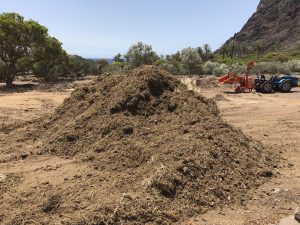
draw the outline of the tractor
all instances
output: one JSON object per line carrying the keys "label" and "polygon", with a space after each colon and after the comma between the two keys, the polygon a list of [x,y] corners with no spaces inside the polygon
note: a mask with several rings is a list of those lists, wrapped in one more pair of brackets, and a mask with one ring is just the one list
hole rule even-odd
{"label": "tractor", "polygon": [[257,75],[257,77],[254,81],[254,89],[258,92],[266,93],[270,93],[273,91],[272,90],[286,93],[291,91],[292,88],[298,86],[298,78],[290,75],[278,76],[273,76],[269,79],[265,79],[267,78],[263,75]]}
{"label": "tractor", "polygon": [[234,73],[228,73],[228,74],[221,77],[218,80],[219,83],[224,84],[238,85],[235,90],[236,93],[243,93],[247,91],[251,93],[254,87],[254,82],[252,78],[250,78],[250,71],[252,67],[256,65],[256,62],[253,61],[253,62],[248,63],[246,72],[244,76],[242,75],[238,75]]}

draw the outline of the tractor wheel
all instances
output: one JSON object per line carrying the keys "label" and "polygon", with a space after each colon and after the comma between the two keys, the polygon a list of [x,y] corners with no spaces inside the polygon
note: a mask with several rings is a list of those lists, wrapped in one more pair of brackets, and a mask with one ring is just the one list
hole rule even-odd
{"label": "tractor wheel", "polygon": [[272,83],[269,81],[265,81],[261,86],[261,91],[264,93],[271,93],[273,88]]}
{"label": "tractor wheel", "polygon": [[259,83],[255,85],[254,88],[256,92],[260,92],[261,90],[261,86],[260,88],[261,85]]}
{"label": "tractor wheel", "polygon": [[290,91],[292,87],[291,82],[286,80],[287,81],[283,81],[280,85],[279,87],[280,91],[285,93]]}

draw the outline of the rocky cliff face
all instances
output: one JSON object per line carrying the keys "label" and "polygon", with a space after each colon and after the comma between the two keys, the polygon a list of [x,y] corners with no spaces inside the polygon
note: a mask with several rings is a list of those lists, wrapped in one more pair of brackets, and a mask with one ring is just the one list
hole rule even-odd
{"label": "rocky cliff face", "polygon": [[261,0],[258,6],[256,11],[244,26],[240,32],[235,34],[233,37],[226,42],[227,43],[234,40],[241,44],[246,45],[252,46],[259,42],[263,44],[264,48],[267,50],[274,48],[283,50],[296,47],[300,45],[300,0]]}

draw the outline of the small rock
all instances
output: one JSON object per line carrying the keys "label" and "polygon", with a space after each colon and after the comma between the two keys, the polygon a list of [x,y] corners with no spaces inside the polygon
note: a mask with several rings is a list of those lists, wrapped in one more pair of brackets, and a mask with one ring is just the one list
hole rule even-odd
{"label": "small rock", "polygon": [[81,178],[81,175],[77,174],[73,176],[75,177],[73,178],[77,179]]}
{"label": "small rock", "polygon": [[22,153],[20,156],[22,160],[26,159],[28,156],[28,154],[26,153]]}
{"label": "small rock", "polygon": [[68,134],[67,136],[66,134],[66,141],[69,142],[74,142],[79,138],[77,136],[72,134]]}
{"label": "small rock", "polygon": [[261,177],[272,177],[273,176],[273,172],[271,171],[262,171],[260,174]]}
{"label": "small rock", "polygon": [[272,188],[272,190],[271,194],[276,194],[280,192],[280,189],[278,188]]}
{"label": "small rock", "polygon": [[108,149],[104,148],[106,147],[100,146],[96,148],[95,151],[95,152],[99,153],[104,152]]}
{"label": "small rock", "polygon": [[174,112],[178,106],[177,103],[171,102],[168,106],[168,111],[170,112]]}
{"label": "small rock", "polygon": [[189,131],[188,128],[182,128],[181,131],[182,134],[186,134],[190,132]]}
{"label": "small rock", "polygon": [[45,185],[49,184],[49,181],[46,181],[42,182],[43,185]]}
{"label": "small rock", "polygon": [[6,175],[2,174],[0,174],[0,183],[6,182],[5,181],[7,177]]}
{"label": "small rock", "polygon": [[134,130],[132,126],[126,126],[123,128],[123,132],[125,135],[132,134]]}

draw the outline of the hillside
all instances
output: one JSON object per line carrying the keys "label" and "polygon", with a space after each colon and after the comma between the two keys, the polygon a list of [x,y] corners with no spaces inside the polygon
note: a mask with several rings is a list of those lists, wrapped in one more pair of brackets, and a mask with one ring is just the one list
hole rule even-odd
{"label": "hillside", "polygon": [[296,47],[300,45],[300,0],[261,0],[258,6],[256,11],[244,26],[240,32],[236,33],[233,37],[229,39],[226,43],[228,43],[232,40],[234,40],[241,44],[251,46],[255,45],[257,43],[262,43],[265,49],[269,50],[274,48],[284,50]]}

